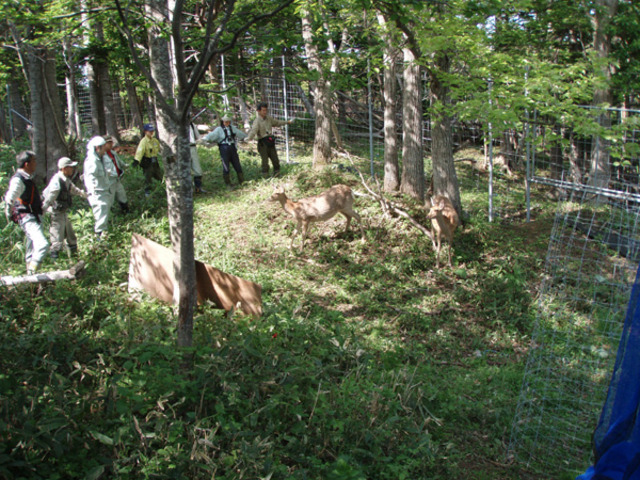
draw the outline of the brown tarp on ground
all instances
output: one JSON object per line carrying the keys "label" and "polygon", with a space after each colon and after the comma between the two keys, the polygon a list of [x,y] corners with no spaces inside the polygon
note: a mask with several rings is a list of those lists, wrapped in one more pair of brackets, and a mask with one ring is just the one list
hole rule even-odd
{"label": "brown tarp on ground", "polygon": [[[145,291],[152,296],[168,303],[173,303],[173,288],[174,282],[173,263],[174,255],[173,251],[159,244],[134,233],[132,239],[128,287],[129,291]],[[261,286],[257,284],[223,272],[209,265],[196,261],[196,277],[198,297],[198,304],[203,304],[208,300],[214,303],[216,307],[227,311],[236,308],[249,315],[258,316],[262,315],[261,294]]]}

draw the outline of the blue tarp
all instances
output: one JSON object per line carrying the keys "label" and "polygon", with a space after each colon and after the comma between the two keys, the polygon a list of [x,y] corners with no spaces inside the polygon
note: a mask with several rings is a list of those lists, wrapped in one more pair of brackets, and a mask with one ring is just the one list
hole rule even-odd
{"label": "blue tarp", "polygon": [[577,477],[577,480],[640,480],[640,419],[638,413],[640,406],[640,307],[639,303],[640,291],[640,269],[639,267],[629,303],[615,365],[606,400],[593,438],[595,462],[585,473]]}

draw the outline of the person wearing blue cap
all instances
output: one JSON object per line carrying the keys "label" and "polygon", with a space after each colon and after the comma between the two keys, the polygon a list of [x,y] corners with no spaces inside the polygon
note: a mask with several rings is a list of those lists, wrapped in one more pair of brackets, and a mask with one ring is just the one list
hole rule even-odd
{"label": "person wearing blue cap", "polygon": [[153,124],[148,123],[143,126],[144,135],[137,148],[134,158],[139,163],[143,170],[145,178],[145,195],[150,196],[152,180],[155,179],[161,182],[163,174],[159,164],[158,157],[161,146],[158,138],[154,136],[155,128]]}

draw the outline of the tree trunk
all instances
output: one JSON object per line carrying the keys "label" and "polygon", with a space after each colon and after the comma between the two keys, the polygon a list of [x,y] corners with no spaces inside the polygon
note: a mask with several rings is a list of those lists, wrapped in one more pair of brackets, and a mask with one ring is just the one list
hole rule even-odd
{"label": "tree trunk", "polygon": [[116,130],[128,128],[128,123],[129,123],[125,117],[121,93],[121,87],[119,82],[116,77],[112,77],[112,94],[114,106],[114,111],[116,126]]}
{"label": "tree trunk", "polygon": [[125,77],[126,86],[128,103],[132,118],[132,124],[128,127],[137,127],[141,132],[143,127],[143,120],[142,115],[140,109],[140,105],[138,97],[135,86],[131,81],[129,77]]}
{"label": "tree trunk", "polygon": [[306,94],[301,86],[297,83],[295,83],[294,88],[299,95],[304,105],[307,112],[310,116],[315,118],[315,109],[313,105]]}
{"label": "tree trunk", "polygon": [[60,157],[68,155],[68,150],[65,142],[63,114],[57,87],[55,67],[55,56],[53,52],[45,48],[37,49],[31,46],[26,46],[27,50],[29,85],[31,97],[31,117],[33,124],[33,149],[38,160],[36,174],[41,179],[48,179],[58,171],[57,161]]}
{"label": "tree trunk", "polygon": [[460,217],[462,213],[459,186],[453,156],[453,137],[451,119],[449,112],[450,107],[449,88],[438,74],[442,73],[445,77],[450,71],[449,58],[445,53],[436,54],[436,61],[430,77],[430,95],[432,126],[431,125],[432,147],[433,182],[433,194],[446,196],[452,203]]}
{"label": "tree trunk", "polygon": [[98,135],[103,134],[106,130],[106,125],[104,113],[103,95],[100,82],[99,67],[97,67],[95,60],[88,62],[86,70],[89,86],[89,90],[91,110],[91,135]]}
{"label": "tree trunk", "polygon": [[305,4],[301,12],[302,26],[302,33],[310,71],[317,72],[318,78],[314,85],[315,107],[316,112],[315,125],[315,135],[313,153],[313,166],[319,168],[330,164],[331,160],[331,112],[330,91],[329,86],[326,81],[317,47],[314,42],[314,31],[309,6]]}
{"label": "tree trunk", "polygon": [[76,60],[71,43],[70,37],[65,37],[63,44],[63,49],[66,67],[65,76],[65,82],[67,105],[67,132],[70,137],[81,138],[82,134],[78,103],[78,99],[75,86],[76,82],[75,70],[76,66]]}
{"label": "tree trunk", "polygon": [[[594,48],[597,58],[601,61],[600,74],[605,86],[594,91],[593,105],[597,107],[606,107],[611,105],[612,101],[610,86],[613,67],[608,60],[611,47],[611,35],[609,27],[617,10],[618,0],[596,0],[595,14],[593,18],[594,36]],[[607,188],[611,177],[610,154],[610,142],[603,137],[599,136],[594,139],[594,143],[591,154],[591,160],[589,184],[596,187]],[[611,120],[607,112],[603,112],[597,119],[603,130],[611,128]]]}
{"label": "tree trunk", "polygon": [[564,171],[563,164],[563,158],[562,135],[561,127],[558,125],[553,126],[554,139],[551,143],[550,154],[550,174],[552,179],[561,180]]}
{"label": "tree trunk", "polygon": [[12,75],[9,86],[9,96],[10,108],[15,112],[10,112],[11,118],[12,130],[11,139],[22,137],[27,130],[28,123],[23,119],[29,116],[28,111],[23,101],[20,90],[21,84],[24,84],[24,78],[18,79],[13,76]]}
{"label": "tree trunk", "polygon": [[575,134],[572,130],[569,135],[570,147],[569,161],[570,165],[569,178],[572,182],[580,184],[583,183],[583,169],[584,165],[582,153],[582,149]]}
{"label": "tree trunk", "polygon": [[105,129],[101,132],[115,137],[119,139],[119,134],[117,124],[116,115],[110,76],[107,63],[105,62],[101,62],[97,64],[99,79],[100,77],[101,92],[103,96],[102,101],[104,109],[104,115]]}
{"label": "tree trunk", "polygon": [[396,67],[398,51],[392,42],[392,37],[389,31],[384,18],[381,14],[378,14],[378,21],[382,29],[382,38],[385,46],[383,59],[384,71],[384,84],[383,88],[384,108],[384,191],[387,192],[397,191],[400,184],[398,158],[398,144],[396,123],[397,119],[396,84]]}
{"label": "tree trunk", "polygon": [[[178,347],[188,347],[192,345],[193,319],[197,299],[194,248],[193,209],[193,188],[191,176],[191,162],[188,135],[188,126],[189,120],[187,116],[176,119],[175,112],[181,110],[187,100],[180,97],[175,102],[173,78],[170,62],[170,46],[168,41],[153,27],[149,32],[150,60],[151,75],[161,91],[164,102],[156,100],[156,115],[159,137],[162,142],[168,206],[171,242],[175,253],[174,268],[176,282],[174,286],[174,297],[178,311]],[[162,25],[167,17],[167,3],[163,4],[162,0],[152,0],[146,7],[147,13],[156,25]]]}
{"label": "tree trunk", "polygon": [[420,75],[420,66],[416,63],[414,55],[410,49],[404,49],[404,58],[405,64],[403,77],[405,86],[403,93],[403,118],[402,177],[400,191],[411,196],[424,204],[424,186],[425,182],[422,141],[422,101]]}

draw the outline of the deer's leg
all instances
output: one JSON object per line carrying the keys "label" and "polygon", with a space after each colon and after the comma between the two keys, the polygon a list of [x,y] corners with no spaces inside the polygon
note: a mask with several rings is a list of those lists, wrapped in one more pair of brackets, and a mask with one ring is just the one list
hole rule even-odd
{"label": "deer's leg", "polygon": [[289,249],[292,249],[293,247],[294,241],[298,233],[301,232],[301,220],[298,220],[293,232],[291,236],[291,240],[290,244]]}
{"label": "deer's leg", "polygon": [[363,226],[363,224],[361,216],[356,212],[352,210],[351,212],[353,217],[354,217],[357,219],[361,234],[362,240],[363,242],[365,238],[365,236]]}
{"label": "deer's leg", "polygon": [[340,213],[345,217],[347,221],[345,229],[345,233],[347,233],[348,232],[350,228],[351,218],[351,212],[345,211],[341,211]]}
{"label": "deer's leg", "polygon": [[438,234],[436,241],[436,267],[438,270],[439,266],[439,260],[441,248],[441,239],[439,235]]}
{"label": "deer's leg", "polygon": [[309,225],[309,222],[302,222],[302,240],[301,244],[300,251],[302,251],[304,247],[304,245],[306,238]]}

